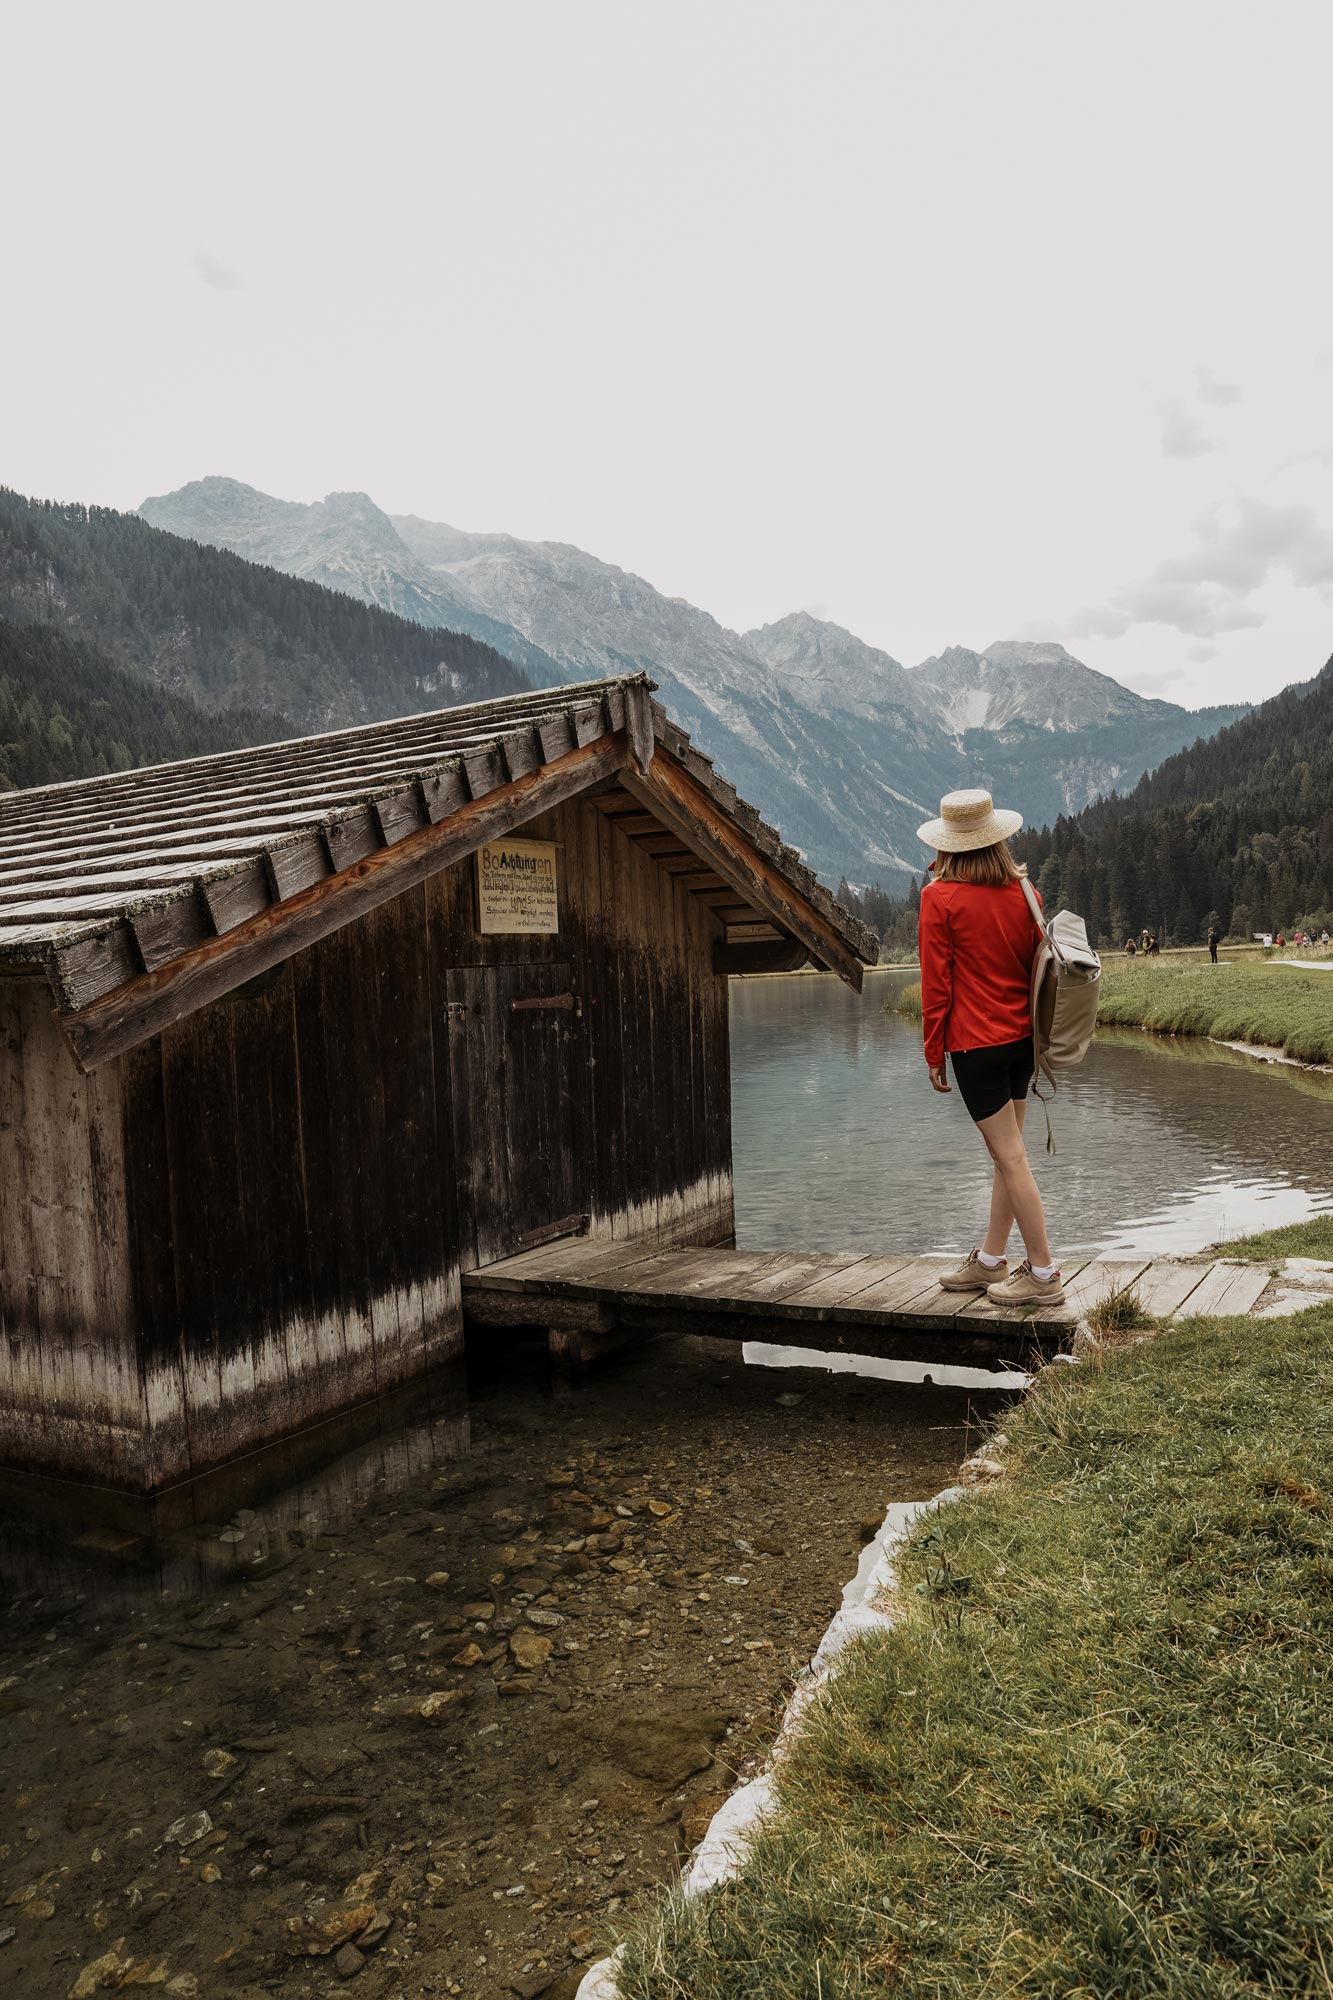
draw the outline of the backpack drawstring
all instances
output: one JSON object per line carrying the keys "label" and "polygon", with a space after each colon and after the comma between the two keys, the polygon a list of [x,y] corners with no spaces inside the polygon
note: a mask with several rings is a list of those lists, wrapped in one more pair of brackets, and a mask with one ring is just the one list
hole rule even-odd
{"label": "backpack drawstring", "polygon": [[[1032,1094],[1042,1106],[1046,1124],[1046,1152],[1052,1156],[1057,1150],[1049,1113],[1049,1101],[1056,1093],[1058,1087],[1049,1067],[1041,1055],[1037,1055],[1030,1089]],[[1039,1083],[1044,1074],[1050,1086],[1049,1092],[1043,1093]]]}

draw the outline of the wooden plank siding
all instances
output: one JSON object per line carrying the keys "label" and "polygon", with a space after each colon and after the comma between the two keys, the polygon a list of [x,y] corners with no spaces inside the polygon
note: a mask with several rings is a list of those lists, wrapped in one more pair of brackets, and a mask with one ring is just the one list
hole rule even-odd
{"label": "wooden plank siding", "polygon": [[2,981],[0,985],[0,1458],[7,1464],[70,1474],[95,1464],[109,1483],[135,1483],[141,1473],[144,1418],[126,1215],[126,1169],[119,1076],[83,1077],[58,1031],[44,981]]}
{"label": "wooden plank siding", "polygon": [[142,1050],[123,1060],[134,1067],[127,1114],[135,1259],[145,1299],[155,1307],[145,1331],[146,1386],[153,1417],[153,1474],[156,1485],[196,1475],[272,1439],[307,1428],[426,1375],[444,1413],[461,1414],[461,1326],[451,1151],[439,1117],[429,956],[423,893],[418,889],[360,919],[279,968],[274,976],[168,1027],[153,1045],[160,1053],[161,1090],[153,1088],[155,1066]]}

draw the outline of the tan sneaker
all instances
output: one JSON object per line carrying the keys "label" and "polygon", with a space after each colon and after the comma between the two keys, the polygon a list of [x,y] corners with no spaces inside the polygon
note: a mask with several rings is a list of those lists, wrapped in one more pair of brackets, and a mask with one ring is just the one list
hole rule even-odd
{"label": "tan sneaker", "polygon": [[1025,1258],[1005,1281],[987,1285],[987,1296],[999,1305],[1054,1305],[1064,1302],[1065,1294],[1058,1267],[1050,1279],[1042,1281],[1033,1276],[1031,1264]]}
{"label": "tan sneaker", "polygon": [[947,1291],[984,1291],[995,1281],[1001,1281],[1007,1276],[1008,1266],[1005,1260],[994,1266],[988,1266],[982,1263],[978,1251],[974,1249],[956,1269],[941,1276],[938,1281],[941,1288]]}

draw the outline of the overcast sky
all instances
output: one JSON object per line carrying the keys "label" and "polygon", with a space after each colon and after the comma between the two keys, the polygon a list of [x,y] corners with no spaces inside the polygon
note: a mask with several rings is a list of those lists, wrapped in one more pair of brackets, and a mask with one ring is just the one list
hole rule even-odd
{"label": "overcast sky", "polygon": [[1135,5],[751,0],[540,0],[540,4],[144,5],[10,9],[0,161],[6,301],[0,314],[0,481],[37,494],[128,506],[209,472],[291,498],[362,488],[389,510],[576,543],[745,628],[805,605],[910,663],[950,644],[1049,636],[1137,689],[1190,703],[1258,697],[1317,671],[1333,649],[1333,316],[1327,92],[1333,68],[1333,8],[1288,0]]}

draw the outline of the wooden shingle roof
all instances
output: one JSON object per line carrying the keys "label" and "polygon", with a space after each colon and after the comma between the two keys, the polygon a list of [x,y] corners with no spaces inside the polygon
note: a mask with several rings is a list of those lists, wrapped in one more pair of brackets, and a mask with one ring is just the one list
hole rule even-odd
{"label": "wooden shingle roof", "polygon": [[[859,982],[859,966],[877,958],[875,936],[850,915],[666,715],[643,675],[553,688],[426,715],[0,796],[0,968],[39,969],[49,977],[68,1018],[101,1007],[123,987],[163,988],[165,976],[206,952],[211,970],[192,1005],[223,991],[228,942],[254,941],[262,924],[269,963],[558,801],[617,776],[655,811],[703,816],[725,880],[754,871],[755,914],[804,941],[815,958]],[[401,880],[384,866],[390,849],[413,862],[409,878]],[[285,913],[305,919],[301,935],[279,947]],[[235,985],[254,975],[253,951],[236,967]],[[313,932],[307,914],[316,893],[324,914]]]}

